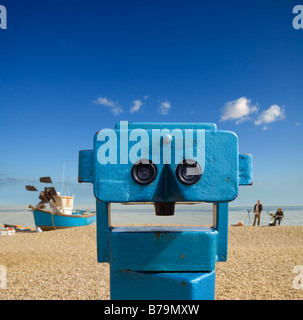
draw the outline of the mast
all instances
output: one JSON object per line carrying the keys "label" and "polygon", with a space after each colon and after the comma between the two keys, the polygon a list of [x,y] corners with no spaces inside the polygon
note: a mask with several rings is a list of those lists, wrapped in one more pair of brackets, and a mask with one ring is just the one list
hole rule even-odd
{"label": "mast", "polygon": [[65,161],[63,167],[62,182],[61,191],[61,195],[63,195],[63,191],[64,181],[65,167]]}

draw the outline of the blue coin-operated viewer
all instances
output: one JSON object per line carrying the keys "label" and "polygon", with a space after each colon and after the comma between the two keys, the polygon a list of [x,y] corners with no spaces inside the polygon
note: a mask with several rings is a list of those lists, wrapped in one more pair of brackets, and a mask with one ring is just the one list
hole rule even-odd
{"label": "blue coin-operated viewer", "polygon": [[[238,153],[238,138],[234,132],[217,130],[216,124],[200,123],[137,123],[119,122],[114,129],[105,129],[95,133],[93,150],[79,151],[79,182],[93,183],[97,209],[97,247],[98,262],[110,262],[110,289],[111,299],[132,300],[143,300],[147,299],[190,300],[215,299],[215,262],[227,260],[228,216],[228,203],[237,197],[239,185],[252,185],[252,155]],[[153,202],[156,216],[173,216],[176,203],[206,202],[213,203],[213,227],[196,226],[140,227],[112,227],[110,223],[110,203]]]}

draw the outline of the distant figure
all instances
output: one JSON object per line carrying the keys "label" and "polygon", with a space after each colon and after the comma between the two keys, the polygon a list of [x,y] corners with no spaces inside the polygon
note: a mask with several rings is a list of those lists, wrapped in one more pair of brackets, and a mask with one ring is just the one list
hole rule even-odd
{"label": "distant figure", "polygon": [[274,217],[275,218],[274,222],[274,226],[276,226],[276,222],[278,221],[279,226],[280,224],[280,223],[282,220],[284,216],[284,214],[281,208],[278,208],[278,209]]}
{"label": "distant figure", "polygon": [[261,213],[263,209],[263,207],[261,203],[260,204],[260,200],[258,200],[254,207],[254,219],[253,226],[255,226],[256,220],[258,220],[257,224],[260,225],[260,219]]}

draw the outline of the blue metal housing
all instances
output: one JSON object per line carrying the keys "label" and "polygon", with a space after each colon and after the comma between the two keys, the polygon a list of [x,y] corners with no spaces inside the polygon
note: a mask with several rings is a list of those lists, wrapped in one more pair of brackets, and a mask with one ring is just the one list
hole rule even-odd
{"label": "blue metal housing", "polygon": [[[93,182],[97,209],[97,234],[98,262],[110,262],[111,288],[111,299],[213,299],[215,284],[215,262],[227,260],[228,212],[228,203],[237,197],[239,185],[252,185],[252,156],[238,153],[238,138],[233,132],[217,130],[216,124],[190,123],[127,123],[127,127],[119,123],[114,130],[108,130],[109,137],[113,132],[117,140],[99,139],[99,132],[95,134],[93,150],[79,151],[79,182]],[[179,129],[184,133],[191,128],[197,135],[197,130],[202,130],[204,139],[201,143],[194,134],[193,145],[194,154],[204,152],[204,162],[199,164],[202,169],[202,176],[195,185],[184,185],[176,176],[177,163],[165,163],[161,157],[155,161],[157,176],[153,182],[147,185],[141,185],[135,182],[131,174],[133,163],[127,158],[126,163],[123,153],[127,154],[138,141],[128,138],[138,130],[143,130],[147,133],[148,141],[141,149],[142,160],[151,154],[155,142],[154,137],[158,138],[166,132],[171,132],[175,129]],[[213,227],[111,227],[110,222],[110,204],[116,202],[213,202]],[[105,145],[117,148],[117,163],[100,164],[99,151]],[[171,154],[172,158],[178,151],[175,144],[171,142]],[[185,159],[186,146],[183,146],[183,155]],[[130,295],[129,286],[134,289]],[[162,155],[163,144],[159,150]],[[161,283],[161,294],[158,289]],[[123,156],[124,164],[120,161]]]}

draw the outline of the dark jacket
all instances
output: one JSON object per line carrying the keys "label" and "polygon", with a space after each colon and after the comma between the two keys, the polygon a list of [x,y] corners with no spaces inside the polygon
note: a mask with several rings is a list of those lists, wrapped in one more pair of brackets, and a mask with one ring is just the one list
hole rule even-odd
{"label": "dark jacket", "polygon": [[283,211],[277,211],[275,215],[275,217],[283,217],[284,215]]}
{"label": "dark jacket", "polygon": [[[263,207],[261,203],[259,205],[259,213],[261,213],[263,209]],[[256,203],[254,207],[254,213],[256,211],[257,205]]]}

